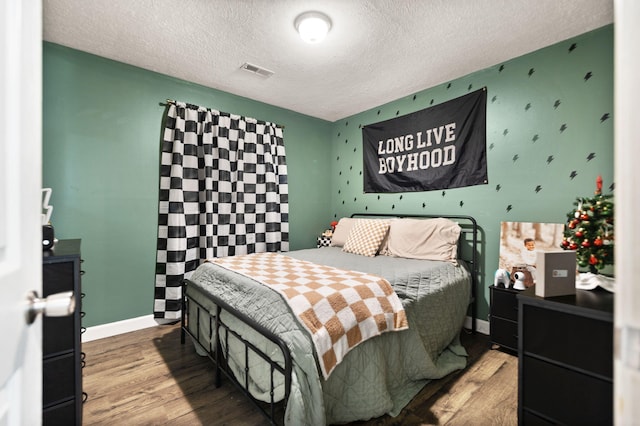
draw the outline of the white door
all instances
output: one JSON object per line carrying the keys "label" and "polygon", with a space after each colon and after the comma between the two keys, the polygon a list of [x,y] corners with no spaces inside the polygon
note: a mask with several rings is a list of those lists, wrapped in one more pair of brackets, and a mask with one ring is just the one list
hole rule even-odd
{"label": "white door", "polygon": [[2,341],[0,352],[0,425],[37,425],[41,423],[42,389],[42,319],[38,318],[31,326],[26,326],[27,294],[32,290],[41,295],[41,265],[42,253],[41,230],[41,194],[42,28],[42,6],[40,0],[0,0],[0,334]]}

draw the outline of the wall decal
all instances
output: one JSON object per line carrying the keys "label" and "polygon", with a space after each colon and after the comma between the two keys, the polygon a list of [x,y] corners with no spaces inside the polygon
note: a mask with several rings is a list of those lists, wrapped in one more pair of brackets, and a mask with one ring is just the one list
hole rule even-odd
{"label": "wall decal", "polygon": [[512,159],[512,160],[514,163],[519,159],[519,155],[517,154],[515,154]]}
{"label": "wall decal", "polygon": [[565,123],[561,125],[560,130],[561,134],[563,132],[567,129],[567,127],[566,123]]}
{"label": "wall decal", "polygon": [[591,71],[589,71],[589,73],[588,71],[586,75],[585,73],[584,80],[586,81],[588,80],[593,76]]}
{"label": "wall decal", "polygon": [[577,176],[577,172],[575,170],[573,171],[572,171],[570,175],[570,179],[572,180]]}
{"label": "wall decal", "polygon": [[531,107],[531,103],[527,103],[524,109],[526,110],[524,111],[528,111]]}
{"label": "wall decal", "polygon": [[512,205],[510,204],[506,207],[506,211],[509,212],[512,210]]}
{"label": "wall decal", "polygon": [[451,88],[452,84],[450,83],[448,83],[448,85],[446,87],[447,90]]}
{"label": "wall decal", "polygon": [[471,90],[473,86],[472,84],[469,84],[468,89],[466,90],[470,91],[471,91]]}
{"label": "wall decal", "polygon": [[605,121],[610,117],[609,113],[605,113],[605,115],[604,113],[600,119],[600,121],[601,123]]}
{"label": "wall decal", "polygon": [[423,210],[426,206],[426,203],[423,202],[422,205]]}
{"label": "wall decal", "polygon": [[550,164],[554,159],[554,156],[553,155],[549,155],[547,158],[546,162],[548,163],[546,164]]}
{"label": "wall decal", "polygon": [[587,159],[587,162],[589,162],[595,158],[596,156],[597,155],[593,152],[589,153],[586,159]]}
{"label": "wall decal", "polygon": [[503,136],[506,136],[509,132],[509,130],[505,128],[503,132]]}
{"label": "wall decal", "polygon": [[492,150],[494,147],[495,146],[494,143],[492,143],[489,145],[489,149]]}
{"label": "wall decal", "polygon": [[542,189],[541,185],[537,185],[535,189],[533,190],[537,193],[539,193]]}
{"label": "wall decal", "polygon": [[494,95],[491,100],[492,104],[493,102],[494,104],[497,99],[497,96]]}
{"label": "wall decal", "polygon": [[535,72],[534,68],[530,68],[529,73],[528,71],[528,76],[531,77],[534,73]]}
{"label": "wall decal", "polygon": [[502,72],[503,71],[505,67],[504,65],[500,65],[499,70],[499,72]]}
{"label": "wall decal", "polygon": [[496,190],[497,192],[500,191],[501,187],[501,185],[499,184],[496,185]]}
{"label": "wall decal", "polygon": [[414,95],[413,97],[413,101],[415,101],[417,97],[417,95]]}
{"label": "wall decal", "polygon": [[561,102],[559,99],[555,101],[554,104],[554,109],[557,109],[561,103]]}
{"label": "wall decal", "polygon": [[572,43],[568,50],[570,54],[573,50],[575,50],[577,46],[577,44],[576,43]]}
{"label": "wall decal", "polygon": [[532,139],[532,143],[533,141],[534,143],[538,141],[539,139],[539,135],[537,134],[535,134]]}
{"label": "wall decal", "polygon": [[464,202],[462,200],[459,202],[459,206],[462,207],[464,206]]}
{"label": "wall decal", "polygon": [[442,191],[442,197],[445,197],[446,191]]}
{"label": "wall decal", "polygon": [[401,113],[400,112],[398,109],[396,112],[396,116],[397,116]]}

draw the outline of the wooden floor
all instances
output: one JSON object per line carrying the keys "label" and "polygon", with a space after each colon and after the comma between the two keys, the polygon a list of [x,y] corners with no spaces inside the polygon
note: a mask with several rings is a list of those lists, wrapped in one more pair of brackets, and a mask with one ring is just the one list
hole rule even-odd
{"label": "wooden floor", "polygon": [[[88,393],[88,400],[84,403],[83,425],[258,425],[268,424],[254,406],[228,382],[216,390],[213,384],[213,368],[208,358],[196,356],[192,344],[180,345],[178,325],[155,327],[82,344],[86,356],[83,383],[84,391]],[[470,355],[468,365],[464,370],[428,384],[396,419],[386,416],[364,422],[356,422],[351,425],[517,425],[517,357],[489,348],[488,337],[481,334],[471,335],[463,332],[462,341]]]}

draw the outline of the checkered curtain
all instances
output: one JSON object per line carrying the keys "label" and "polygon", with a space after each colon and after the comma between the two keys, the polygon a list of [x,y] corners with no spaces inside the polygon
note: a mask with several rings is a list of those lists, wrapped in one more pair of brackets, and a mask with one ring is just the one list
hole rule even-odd
{"label": "checkered curtain", "polygon": [[287,173],[282,128],[277,125],[179,102],[169,103],[162,142],[154,312],[155,319],[178,320],[181,314],[181,284],[205,259],[259,252],[288,251],[288,196]]}

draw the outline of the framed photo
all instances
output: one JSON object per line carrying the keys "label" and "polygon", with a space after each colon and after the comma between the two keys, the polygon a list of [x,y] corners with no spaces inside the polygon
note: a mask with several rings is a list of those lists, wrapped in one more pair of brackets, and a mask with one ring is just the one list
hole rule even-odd
{"label": "framed photo", "polygon": [[515,272],[520,271],[525,275],[525,287],[532,287],[536,281],[537,251],[559,250],[564,230],[564,224],[520,222],[501,222],[499,261],[499,268],[507,270],[512,278]]}

